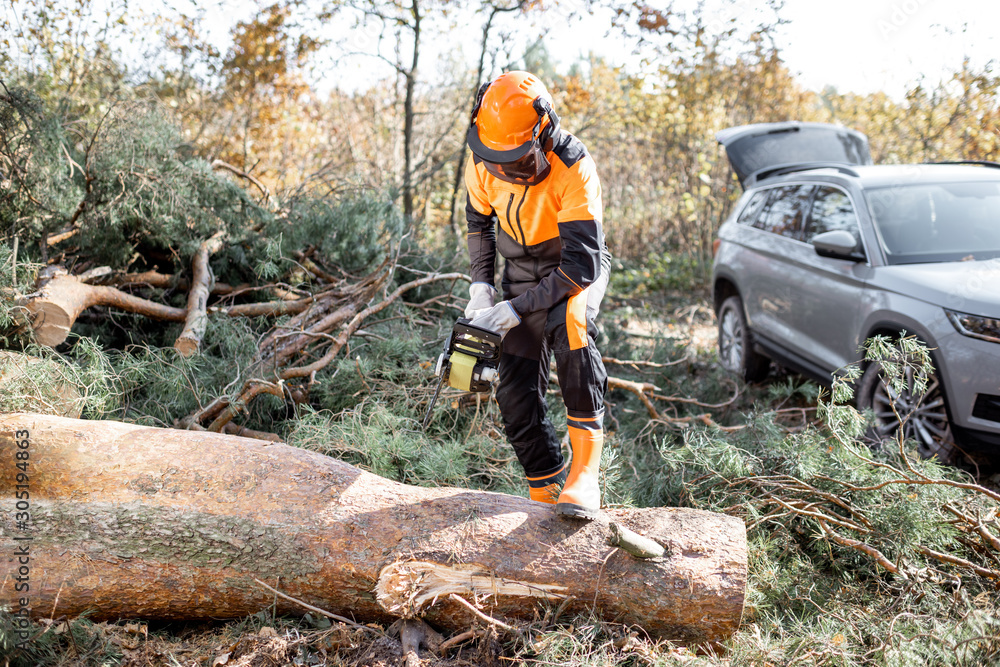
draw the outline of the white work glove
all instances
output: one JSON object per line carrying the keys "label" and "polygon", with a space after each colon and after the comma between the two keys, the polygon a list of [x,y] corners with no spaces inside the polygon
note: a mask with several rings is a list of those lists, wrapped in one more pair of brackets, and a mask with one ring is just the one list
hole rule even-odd
{"label": "white work glove", "polygon": [[496,290],[493,286],[483,282],[473,282],[469,287],[470,298],[464,312],[467,319],[473,318],[478,313],[475,311],[484,311],[493,307]]}
{"label": "white work glove", "polygon": [[501,341],[510,330],[520,323],[521,319],[509,301],[502,301],[491,308],[481,310],[475,314],[469,324],[501,335]]}

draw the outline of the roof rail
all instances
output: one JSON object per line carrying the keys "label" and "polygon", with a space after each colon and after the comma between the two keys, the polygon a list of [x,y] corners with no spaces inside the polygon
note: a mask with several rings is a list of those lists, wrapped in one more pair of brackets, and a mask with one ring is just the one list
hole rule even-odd
{"label": "roof rail", "polygon": [[[791,163],[771,166],[756,171],[750,174],[746,180],[748,186],[766,178],[795,172],[831,168],[848,175],[858,177],[858,172],[849,165],[837,162],[804,162],[802,163]],[[1000,167],[1000,163],[996,166]]]}
{"label": "roof rail", "polygon": [[927,162],[923,164],[944,165],[977,165],[992,168],[1000,169],[1000,163],[992,161],[980,160],[958,160],[956,161],[943,161]]}

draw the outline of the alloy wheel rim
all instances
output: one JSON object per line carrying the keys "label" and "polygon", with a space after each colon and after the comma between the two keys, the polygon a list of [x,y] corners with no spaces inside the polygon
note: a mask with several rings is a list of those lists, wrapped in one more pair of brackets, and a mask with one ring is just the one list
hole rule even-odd
{"label": "alloy wheel rim", "polygon": [[720,360],[726,369],[732,371],[739,371],[743,364],[743,335],[742,324],[736,312],[730,308],[724,311],[721,319],[719,333],[719,344]]}
{"label": "alloy wheel rim", "polygon": [[880,377],[873,394],[872,405],[875,416],[875,427],[880,439],[897,438],[901,428],[903,438],[917,442],[920,455],[927,459],[936,455],[945,460],[955,448],[955,444],[940,383],[934,374],[927,379],[925,393],[917,393],[916,386],[919,377],[911,367],[904,370],[904,384],[898,392],[891,387]]}

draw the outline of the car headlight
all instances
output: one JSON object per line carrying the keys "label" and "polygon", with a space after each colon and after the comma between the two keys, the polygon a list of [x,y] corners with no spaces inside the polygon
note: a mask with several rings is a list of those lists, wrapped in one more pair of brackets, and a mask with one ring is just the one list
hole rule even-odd
{"label": "car headlight", "polygon": [[992,342],[1000,343],[1000,318],[995,318],[973,315],[945,309],[949,320],[960,334]]}

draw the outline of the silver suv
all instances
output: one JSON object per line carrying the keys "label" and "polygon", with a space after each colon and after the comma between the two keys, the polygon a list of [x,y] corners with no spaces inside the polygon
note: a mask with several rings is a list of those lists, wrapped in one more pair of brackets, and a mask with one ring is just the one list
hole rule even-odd
{"label": "silver suv", "polygon": [[954,461],[973,451],[1000,462],[1000,346],[1000,163],[964,163],[872,166],[866,136],[855,131],[827,124],[788,122],[741,126],[718,133],[745,192],[719,231],[713,274],[714,304],[718,320],[721,365],[751,382],[765,378],[771,360],[828,384],[837,370],[860,360],[863,341],[875,335],[914,334],[930,348],[935,372],[924,395],[912,390],[894,393],[881,381],[878,363],[866,369],[857,387],[858,406],[875,410],[874,432],[881,437],[893,437],[901,427],[906,437],[915,439],[922,455]]}

